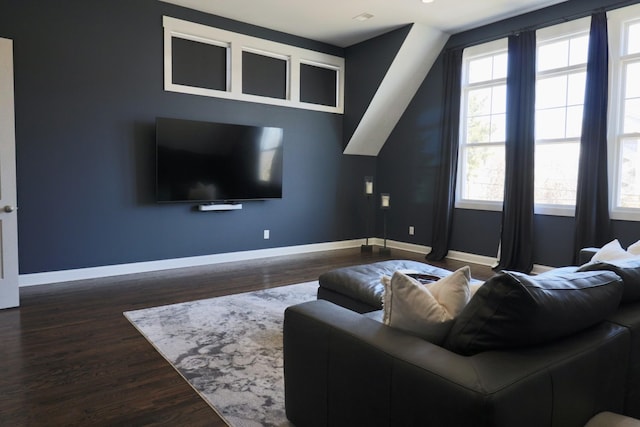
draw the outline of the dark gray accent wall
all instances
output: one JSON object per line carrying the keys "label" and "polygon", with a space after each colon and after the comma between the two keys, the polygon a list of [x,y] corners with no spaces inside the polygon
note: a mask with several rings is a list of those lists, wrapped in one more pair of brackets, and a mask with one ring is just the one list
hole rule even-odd
{"label": "dark gray accent wall", "polygon": [[[431,242],[431,226],[433,214],[433,198],[440,155],[442,90],[443,80],[442,57],[439,57],[406,111],[387,141],[377,160],[377,178],[379,190],[391,193],[392,205],[388,219],[388,237],[395,240],[429,246]],[[590,15],[591,10],[624,6],[639,1],[601,0],[571,0],[561,4],[451,36],[445,48],[464,47],[504,37],[523,28],[536,28]],[[486,256],[496,256],[500,234],[501,212],[495,212],[455,209],[451,249]],[[571,263],[573,254],[574,218],[535,215],[535,263],[544,265],[557,266]],[[614,236],[627,245],[640,239],[640,222],[613,221]],[[364,50],[358,63],[347,62],[351,76],[365,73],[374,62],[367,62]],[[368,87],[357,88],[349,87],[349,94],[360,94],[360,101],[349,100],[357,105],[364,105],[368,94],[375,89],[370,82]],[[374,39],[366,43],[366,48],[376,52],[378,42],[382,47],[387,45]],[[416,236],[408,236],[408,225],[415,226]],[[381,234],[381,217],[378,213],[377,234]],[[349,47],[347,58],[352,51]]]}
{"label": "dark gray accent wall", "polygon": [[[168,92],[163,90],[163,14],[186,20],[344,57],[343,49],[151,0],[62,0],[58,1],[0,0],[0,37],[14,39],[20,274],[100,266],[352,239],[364,235],[361,177],[372,172],[376,160],[343,156],[343,119],[341,115]],[[197,212],[191,204],[155,204],[154,199],[154,123],[157,116],[280,127],[284,128],[284,187],[282,200],[246,202],[240,212]],[[263,229],[271,230],[271,240],[263,240]]]}

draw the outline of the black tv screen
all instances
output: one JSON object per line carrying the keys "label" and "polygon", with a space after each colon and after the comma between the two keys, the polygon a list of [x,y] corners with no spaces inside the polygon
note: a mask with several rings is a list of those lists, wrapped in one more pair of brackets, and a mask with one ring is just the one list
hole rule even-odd
{"label": "black tv screen", "polygon": [[158,117],[156,121],[156,177],[157,189],[156,193],[158,202],[208,202],[282,198],[283,146],[283,128],[265,127],[223,123],[218,123]]}

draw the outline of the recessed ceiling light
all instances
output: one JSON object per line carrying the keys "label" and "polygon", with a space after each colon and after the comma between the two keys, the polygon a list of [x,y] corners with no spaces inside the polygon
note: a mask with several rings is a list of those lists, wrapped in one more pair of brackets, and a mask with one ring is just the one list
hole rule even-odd
{"label": "recessed ceiling light", "polygon": [[433,0],[422,0],[423,3],[432,3],[435,1]]}
{"label": "recessed ceiling light", "polygon": [[353,19],[359,21],[365,21],[374,17],[375,16],[369,13],[362,13],[352,18]]}

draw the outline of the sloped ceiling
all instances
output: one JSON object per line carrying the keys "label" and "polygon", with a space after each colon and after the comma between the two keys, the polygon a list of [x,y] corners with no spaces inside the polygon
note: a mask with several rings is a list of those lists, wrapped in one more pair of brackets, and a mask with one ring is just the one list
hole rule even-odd
{"label": "sloped ceiling", "polygon": [[374,156],[378,155],[384,144],[429,71],[447,40],[449,36],[445,33],[423,25],[414,24],[409,32],[366,111],[346,147],[343,154]]}

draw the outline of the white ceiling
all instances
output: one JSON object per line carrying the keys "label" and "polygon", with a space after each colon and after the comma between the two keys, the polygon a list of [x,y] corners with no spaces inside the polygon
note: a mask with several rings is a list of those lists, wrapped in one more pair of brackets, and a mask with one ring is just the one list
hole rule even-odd
{"label": "white ceiling", "polygon": [[[562,2],[567,0],[436,0],[432,3],[424,3],[420,0],[208,0],[161,0],[171,3],[232,19],[339,46],[346,47],[410,23],[419,23],[450,34],[479,26]],[[370,20],[358,21],[352,18],[363,13],[374,15]]]}

